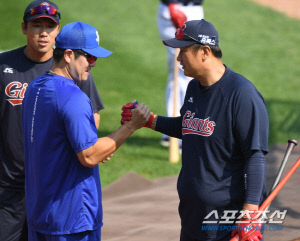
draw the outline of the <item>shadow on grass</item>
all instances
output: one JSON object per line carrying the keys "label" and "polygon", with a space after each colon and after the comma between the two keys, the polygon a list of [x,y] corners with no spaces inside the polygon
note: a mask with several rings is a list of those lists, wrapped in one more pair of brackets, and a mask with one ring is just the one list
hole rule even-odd
{"label": "shadow on grass", "polygon": [[286,101],[270,100],[266,100],[266,102],[269,118],[270,124],[269,145],[277,143],[285,143],[289,138],[296,139],[300,139],[300,102]]}

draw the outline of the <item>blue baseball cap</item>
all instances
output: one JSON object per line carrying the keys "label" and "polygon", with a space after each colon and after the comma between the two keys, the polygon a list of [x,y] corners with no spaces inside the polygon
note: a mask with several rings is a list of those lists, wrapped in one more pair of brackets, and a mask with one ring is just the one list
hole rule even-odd
{"label": "blue baseball cap", "polygon": [[174,38],[168,40],[164,40],[163,43],[167,46],[174,48],[180,48],[189,46],[198,43],[205,45],[212,46],[219,46],[219,37],[218,32],[213,25],[209,22],[203,19],[199,20],[194,20],[185,22],[181,28],[177,29],[177,31]]}
{"label": "blue baseball cap", "polygon": [[112,52],[103,48],[99,46],[100,38],[97,29],[90,25],[79,21],[80,22],[73,22],[66,25],[62,28],[60,32],[56,38],[56,47],[63,49],[80,49],[93,56],[101,58],[107,57],[112,54]]}
{"label": "blue baseball cap", "polygon": [[60,24],[60,13],[57,5],[54,3],[50,1],[46,0],[35,0],[30,3],[25,10],[24,14],[23,19],[26,22],[30,22],[38,18],[40,18],[44,17],[49,18],[56,22],[58,24]]}

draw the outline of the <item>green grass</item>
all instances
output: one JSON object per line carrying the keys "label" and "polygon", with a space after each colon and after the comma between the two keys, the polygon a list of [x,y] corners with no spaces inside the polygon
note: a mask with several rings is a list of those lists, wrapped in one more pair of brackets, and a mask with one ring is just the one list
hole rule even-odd
{"label": "green grass", "polygon": [[[91,24],[99,30],[101,45],[115,53],[109,57],[97,60],[97,66],[92,71],[99,92],[106,108],[101,111],[101,123],[99,131],[99,137],[107,135],[119,127],[121,106],[130,101],[136,99],[147,104],[154,113],[164,115],[164,95],[166,80],[166,51],[159,37],[156,24],[156,16],[158,1],[139,1],[127,0],[125,5],[118,1],[103,0],[99,1],[93,0],[83,1],[77,0],[69,1],[57,0],[62,16],[62,26],[70,22],[79,21]],[[299,64],[300,48],[298,44],[300,40],[300,21],[292,19],[265,7],[259,6],[250,1],[230,0],[224,1],[216,0],[204,1],[205,18],[213,23],[220,33],[220,46],[223,52],[223,62],[232,69],[248,78],[255,85],[265,98],[268,109],[270,121],[270,133],[269,144],[280,143],[285,143],[289,138],[300,139],[300,84],[299,80],[300,72]],[[104,186],[110,183],[129,171],[134,171],[150,179],[170,175],[178,175],[181,164],[169,164],[168,159],[168,150],[158,145],[161,135],[148,129],[143,128],[126,141],[114,155],[111,161],[100,166],[101,178]],[[26,39],[21,30],[21,23],[24,10],[29,1],[23,1],[11,0],[0,4],[1,32],[0,50],[11,49],[26,44]]]}

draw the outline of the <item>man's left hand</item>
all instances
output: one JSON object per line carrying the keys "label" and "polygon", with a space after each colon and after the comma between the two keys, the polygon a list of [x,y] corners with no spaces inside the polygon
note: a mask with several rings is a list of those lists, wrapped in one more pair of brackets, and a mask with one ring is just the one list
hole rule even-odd
{"label": "man's left hand", "polygon": [[244,210],[244,215],[237,223],[235,227],[235,230],[233,230],[231,236],[232,238],[236,236],[237,233],[239,237],[239,241],[258,241],[263,238],[263,237],[260,231],[261,227],[257,219],[257,213],[256,213],[252,211]]}

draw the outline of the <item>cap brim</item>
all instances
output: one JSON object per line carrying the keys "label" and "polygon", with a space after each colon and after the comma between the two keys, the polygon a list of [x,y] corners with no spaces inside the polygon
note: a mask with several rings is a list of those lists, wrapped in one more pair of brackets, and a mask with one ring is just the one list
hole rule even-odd
{"label": "cap brim", "polygon": [[90,49],[82,48],[82,50],[96,57],[100,58],[104,58],[110,56],[113,52],[110,51],[106,49],[99,46],[99,47],[92,49]]}
{"label": "cap brim", "polygon": [[60,24],[59,22],[59,18],[56,18],[46,14],[39,14],[37,15],[33,15],[24,19],[28,22],[30,22],[36,19],[41,18],[48,18],[52,19],[55,23]]}
{"label": "cap brim", "polygon": [[176,48],[181,48],[186,47],[192,45],[196,43],[194,40],[185,40],[173,38],[174,39],[165,40],[164,39],[163,44],[169,47]]}

